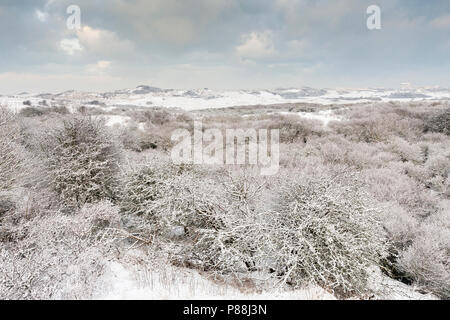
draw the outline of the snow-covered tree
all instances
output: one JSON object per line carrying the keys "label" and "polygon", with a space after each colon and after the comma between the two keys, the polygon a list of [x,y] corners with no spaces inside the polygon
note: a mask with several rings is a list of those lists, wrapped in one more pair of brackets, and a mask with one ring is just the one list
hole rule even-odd
{"label": "snow-covered tree", "polygon": [[49,175],[49,184],[63,204],[82,206],[80,205],[113,196],[114,179],[118,166],[118,150],[112,136],[108,134],[103,122],[87,116],[73,115],[62,120],[62,125],[45,134],[41,146],[44,154]]}

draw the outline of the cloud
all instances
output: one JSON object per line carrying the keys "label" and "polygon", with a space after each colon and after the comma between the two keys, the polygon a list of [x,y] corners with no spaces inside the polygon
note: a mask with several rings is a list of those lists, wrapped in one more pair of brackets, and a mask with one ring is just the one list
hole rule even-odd
{"label": "cloud", "polygon": [[159,37],[165,41],[178,45],[183,45],[191,42],[195,37],[197,33],[194,25],[193,21],[185,18],[175,17],[167,17],[169,18],[156,19],[151,23],[153,34],[157,34]]}
{"label": "cloud", "polygon": [[47,13],[42,11],[38,9],[36,9],[35,14],[37,19],[41,22],[45,23],[47,21],[48,15]]}
{"label": "cloud", "polygon": [[241,37],[241,41],[242,43],[235,48],[236,53],[240,58],[247,59],[257,59],[271,56],[276,53],[273,40],[273,35],[272,31],[268,31],[261,32],[253,32],[246,34]]}
{"label": "cloud", "polygon": [[112,63],[111,61],[101,60],[94,64],[89,64],[86,69],[88,73],[97,74],[103,75],[107,69],[109,69]]}
{"label": "cloud", "polygon": [[301,55],[305,53],[306,49],[308,46],[308,44],[306,40],[301,40],[293,39],[295,40],[291,40],[287,41],[287,47],[289,50],[289,52],[290,54]]}
{"label": "cloud", "polygon": [[111,65],[111,61],[106,61],[102,60],[98,62],[96,63],[98,64],[96,64],[98,68],[102,69],[106,69],[107,68]]}
{"label": "cloud", "polygon": [[[330,31],[337,34],[343,31],[348,32],[347,28],[349,23],[355,21],[355,17],[360,17],[361,21],[359,26],[365,26],[365,17],[366,9],[369,4],[364,4],[364,1],[358,0],[319,1],[301,0],[276,0],[275,7],[283,16],[289,33],[295,36],[299,35],[301,36],[321,33]],[[355,28],[353,32],[359,31]]]}
{"label": "cloud", "polygon": [[111,31],[102,29],[96,29],[86,25],[82,29],[77,32],[77,36],[81,45],[85,48],[87,52],[101,56],[106,56],[111,57],[124,55],[129,54],[133,52],[134,46],[130,41],[121,39],[117,35],[117,34]]}
{"label": "cloud", "polygon": [[75,54],[83,51],[83,48],[77,38],[68,38],[60,41],[60,48],[68,55],[75,55]]}
{"label": "cloud", "polygon": [[[81,76],[98,77],[116,76],[122,80],[106,82],[120,87],[148,82],[156,86],[169,87],[209,87],[222,88],[307,85],[330,86],[358,83],[362,81],[373,86],[384,86],[392,79],[405,79],[449,86],[450,77],[444,67],[450,64],[449,50],[450,0],[435,0],[432,6],[426,2],[417,0],[376,0],[382,11],[382,29],[377,32],[366,30],[367,6],[375,3],[371,0],[153,0],[121,0],[99,1],[77,0],[76,4],[81,8],[81,30],[68,30],[66,26],[67,15],[66,10],[73,0],[32,0],[16,1],[0,1],[0,73],[15,72],[18,86],[21,73],[37,75],[28,77],[30,87],[39,74],[47,76],[42,84],[77,89],[87,87]],[[66,77],[62,84],[50,76],[65,74],[70,72],[80,77]],[[417,70],[428,77],[409,76],[409,70]]]}
{"label": "cloud", "polygon": [[450,28],[450,14],[446,14],[438,17],[432,20],[430,24],[434,27],[443,29]]}
{"label": "cloud", "polygon": [[127,33],[132,38],[138,38],[142,40],[162,43],[167,45],[186,46],[202,40],[208,34],[210,30],[215,28],[218,24],[222,15],[235,10],[239,9],[239,0],[185,0],[181,1],[177,0],[134,0],[130,1],[126,0],[113,0],[112,5],[107,8],[109,13],[117,19],[118,23],[124,22],[127,26]]}

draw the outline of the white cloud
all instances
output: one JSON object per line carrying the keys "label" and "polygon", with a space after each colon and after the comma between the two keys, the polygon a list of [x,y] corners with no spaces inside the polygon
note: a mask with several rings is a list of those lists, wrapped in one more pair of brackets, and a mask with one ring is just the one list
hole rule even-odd
{"label": "white cloud", "polygon": [[238,56],[244,59],[255,59],[267,57],[272,55],[276,53],[273,41],[273,33],[270,31],[265,31],[263,32],[252,32],[249,34],[243,35],[241,39],[242,43],[238,46],[235,49]]}
{"label": "white cloud", "polygon": [[73,55],[84,50],[77,38],[70,38],[61,40],[60,44],[60,48],[67,54],[69,55]]}
{"label": "white cloud", "polygon": [[134,47],[132,43],[127,40],[123,40],[118,37],[116,33],[106,30],[100,29],[96,29],[85,25],[82,29],[77,32],[79,42],[87,51],[104,56],[112,56],[126,54],[134,52]]}

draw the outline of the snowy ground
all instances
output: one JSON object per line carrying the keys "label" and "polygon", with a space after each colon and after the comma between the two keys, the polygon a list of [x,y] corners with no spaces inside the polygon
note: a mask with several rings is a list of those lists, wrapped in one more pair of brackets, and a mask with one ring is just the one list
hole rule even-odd
{"label": "snowy ground", "polygon": [[150,269],[139,267],[132,267],[116,262],[109,264],[109,268],[101,280],[104,284],[101,291],[94,296],[95,299],[111,299],[115,300],[122,299],[140,299],[144,300],[151,299],[191,299],[198,300],[227,299],[231,300],[236,299],[293,299],[297,300],[314,299],[314,300],[335,299],[334,296],[322,289],[317,287],[300,290],[285,291],[281,290],[270,290],[262,293],[248,292],[246,293],[233,286],[213,281],[193,270],[179,268],[168,265],[164,268]]}
{"label": "snowy ground", "polygon": [[120,126],[125,126],[131,119],[130,117],[121,115],[102,115],[97,117],[105,121],[105,125],[109,127]]}
{"label": "snowy ground", "polygon": [[117,105],[125,105],[175,107],[187,110],[193,110],[248,105],[265,105],[285,103],[313,103],[326,105],[368,102],[409,101],[434,100],[450,99],[450,91],[446,89],[438,90],[422,89],[406,89],[402,90],[380,89],[346,89],[342,90],[328,89],[324,89],[318,90],[310,88],[303,88],[299,89],[289,89],[246,91],[214,91],[206,89],[201,90],[152,92],[147,94],[134,94],[135,91],[119,94],[114,97],[111,102]]}
{"label": "snowy ground", "polygon": [[140,86],[134,89],[127,89],[104,93],[93,93],[70,91],[57,94],[35,94],[25,93],[14,95],[0,95],[0,104],[7,104],[12,108],[18,110],[24,107],[23,102],[28,101],[35,105],[44,100],[65,105],[71,108],[76,108],[82,105],[102,106],[103,108],[120,107],[160,107],[179,108],[185,110],[195,110],[211,108],[218,108],[249,105],[265,105],[287,103],[312,103],[325,105],[370,102],[386,102],[393,101],[412,102],[425,100],[432,101],[450,100],[450,88],[406,88],[397,90],[391,89],[328,89],[298,88],[267,90],[216,91],[207,89],[183,90],[162,89],[145,86]]}
{"label": "snowy ground", "polygon": [[327,110],[322,110],[315,112],[287,112],[289,111],[279,112],[270,113],[268,114],[290,115],[298,116],[302,118],[312,120],[316,120],[322,122],[323,126],[326,127],[329,123],[331,121],[339,121],[343,120],[343,117],[336,115],[334,110],[329,109]]}
{"label": "snowy ground", "polygon": [[[195,270],[174,266],[162,259],[152,263],[141,250],[133,250],[127,253],[127,259],[109,262],[107,269],[96,285],[97,290],[94,294],[94,299],[101,300],[107,299],[118,300],[150,300],[154,299],[165,300],[185,299],[196,300],[214,300],[218,299],[237,300],[265,300],[269,299],[294,300],[337,300],[334,295],[317,286],[311,286],[301,289],[293,290],[286,287],[280,287],[278,283],[272,279],[268,280],[267,275],[250,275],[251,281],[245,282],[230,281],[230,279],[214,280],[211,275]],[[369,286],[374,293],[369,299],[420,300],[432,300],[437,299],[434,295],[421,293],[418,288],[407,285],[383,275],[379,269],[374,268],[370,271]],[[265,288],[256,290],[255,283],[258,283],[258,288]]]}
{"label": "snowy ground", "polygon": [[300,111],[299,116],[307,119],[318,120],[322,122],[324,126],[327,126],[330,121],[341,121],[342,117],[335,115],[333,111],[331,110],[323,110],[315,113],[311,113],[301,112]]}
{"label": "snowy ground", "polygon": [[[269,289],[262,291],[256,291],[251,288],[246,290],[241,288],[209,279],[197,271],[173,266],[169,264],[157,267],[153,266],[148,267],[117,262],[111,262],[105,273],[99,280],[98,290],[94,295],[94,299],[101,300],[150,300],[154,299],[163,300],[188,299],[193,300],[214,300],[218,299],[237,300],[264,300],[268,299],[311,300],[336,300],[335,296],[319,287],[311,286],[304,289],[290,290],[285,288],[281,289]],[[438,298],[430,294],[423,294],[417,289],[382,275],[380,271],[372,270],[371,287],[375,293],[370,299],[419,300],[433,300]]]}

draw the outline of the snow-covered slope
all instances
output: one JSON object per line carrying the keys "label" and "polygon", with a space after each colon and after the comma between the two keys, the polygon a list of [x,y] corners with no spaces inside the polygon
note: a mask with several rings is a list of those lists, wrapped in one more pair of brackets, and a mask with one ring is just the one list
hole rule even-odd
{"label": "snow-covered slope", "polygon": [[94,299],[122,300],[133,299],[143,300],[160,299],[188,299],[192,300],[227,299],[233,300],[237,299],[244,300],[286,299],[299,300],[334,300],[335,297],[320,287],[310,287],[298,290],[274,289],[261,292],[254,292],[249,289],[249,292],[244,292],[235,287],[222,283],[216,282],[203,276],[196,271],[167,265],[163,268],[153,268],[150,270],[146,268],[131,267],[120,263],[115,262],[110,264],[104,276],[100,279],[99,291],[94,294]]}

